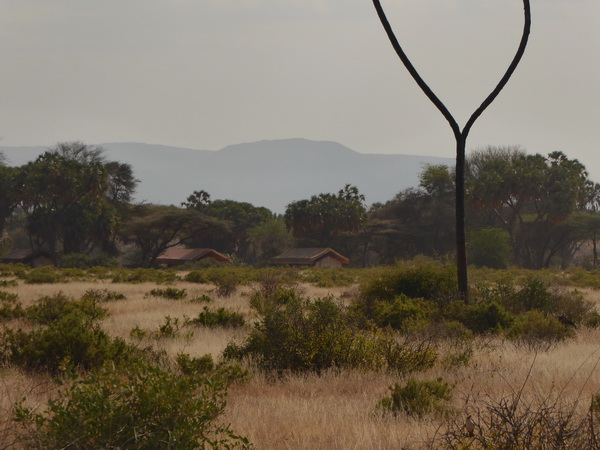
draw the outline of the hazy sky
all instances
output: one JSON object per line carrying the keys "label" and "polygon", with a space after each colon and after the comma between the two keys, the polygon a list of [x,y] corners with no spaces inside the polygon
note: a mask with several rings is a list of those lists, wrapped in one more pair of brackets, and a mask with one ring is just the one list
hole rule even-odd
{"label": "hazy sky", "polygon": [[[230,144],[266,139],[299,137],[337,141],[363,153],[396,153],[454,157],[454,141],[449,126],[408,75],[392,49],[369,0],[0,0],[0,146],[51,145],[59,141],[82,140],[88,143],[131,141],[215,150]],[[532,0],[532,35],[524,59],[500,97],[475,124],[468,142],[468,149],[486,145],[520,145],[530,152],[562,151],[581,160],[600,182],[600,0]],[[515,52],[523,25],[521,0],[382,0],[402,44],[431,87],[463,124],[500,78]]]}

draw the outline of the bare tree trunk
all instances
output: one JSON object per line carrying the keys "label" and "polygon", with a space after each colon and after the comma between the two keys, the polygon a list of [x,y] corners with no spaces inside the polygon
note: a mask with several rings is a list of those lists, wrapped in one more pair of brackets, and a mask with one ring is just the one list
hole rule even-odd
{"label": "bare tree trunk", "polygon": [[457,146],[456,163],[456,214],[457,274],[459,290],[465,303],[468,303],[468,283],[465,222],[465,191],[464,174],[466,141],[471,128],[477,119],[494,100],[507,83],[517,66],[525,51],[531,26],[530,0],[523,0],[524,8],[524,29],[519,47],[510,65],[498,84],[472,115],[462,130],[452,115],[446,107],[425,82],[412,64],[399,43],[388,20],[379,0],[372,0],[380,20],[396,53],[417,84],[447,120],[454,134]]}
{"label": "bare tree trunk", "polygon": [[466,139],[462,135],[457,138],[456,160],[455,203],[456,207],[455,211],[456,223],[456,254],[457,274],[458,288],[466,304],[468,301],[468,278],[466,240],[465,209],[465,178],[464,176],[465,170]]}

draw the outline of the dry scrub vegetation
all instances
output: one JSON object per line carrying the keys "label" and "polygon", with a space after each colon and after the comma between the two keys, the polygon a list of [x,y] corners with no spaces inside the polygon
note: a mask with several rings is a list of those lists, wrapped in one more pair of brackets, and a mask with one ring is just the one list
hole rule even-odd
{"label": "dry scrub vegetation", "polygon": [[[416,268],[426,278],[403,285],[396,274],[404,268],[352,272],[355,281],[325,282],[329,274],[308,277],[264,271],[262,275],[242,274],[229,292],[219,294],[221,278],[203,279],[202,271],[176,273],[166,280],[126,280],[101,272],[93,274],[73,271],[50,282],[27,282],[23,272],[4,268],[0,291],[16,295],[24,312],[44,299],[63,295],[77,301],[95,292],[96,305],[107,310],[100,327],[112,338],[119,338],[138,349],[154,348],[151,357],[184,378],[187,371],[173,363],[184,354],[196,362],[209,353],[217,364],[228,354],[233,368],[226,384],[226,404],[211,417],[211,427],[203,444],[208,448],[249,447],[268,449],[566,448],[600,447],[596,441],[596,427],[600,427],[600,330],[597,326],[600,292],[584,287],[575,295],[570,287],[555,289],[559,278],[564,285],[565,275],[504,280],[498,272],[479,274],[473,289],[475,304],[468,312],[451,299],[453,273],[450,267],[429,262]],[[2,344],[0,376],[0,448],[63,448],[40,434],[43,426],[29,419],[48,413],[48,403],[78,376],[87,376],[81,367],[67,367],[70,360],[53,370],[29,366],[11,355]],[[28,315],[5,316],[1,325],[6,329],[31,331],[37,328]],[[306,347],[290,348],[303,339],[301,333],[318,333],[333,323],[341,327],[331,329],[337,334],[305,342]],[[123,445],[128,448],[153,448],[149,436]],[[183,444],[159,442],[162,448],[192,448]],[[66,448],[91,448],[73,438]],[[296,352],[293,357],[282,360],[275,352]],[[268,347],[267,337],[278,339],[275,350]],[[287,333],[298,332],[296,341],[285,340]],[[559,317],[575,322],[576,329],[559,321]],[[117,363],[110,363],[110,370],[118,374]],[[518,324],[523,317],[530,317],[524,327]],[[62,387],[54,382],[55,378],[66,380]],[[428,292],[420,291],[425,285],[436,288]],[[210,440],[215,435],[225,436],[222,441]],[[402,365],[395,365],[394,358],[402,358]],[[539,336],[528,333],[540,327]],[[293,326],[281,328],[287,319]],[[244,322],[230,318],[236,313]],[[518,302],[531,303],[527,309]],[[208,398],[217,405],[221,399]],[[221,315],[211,314],[223,308]]]}

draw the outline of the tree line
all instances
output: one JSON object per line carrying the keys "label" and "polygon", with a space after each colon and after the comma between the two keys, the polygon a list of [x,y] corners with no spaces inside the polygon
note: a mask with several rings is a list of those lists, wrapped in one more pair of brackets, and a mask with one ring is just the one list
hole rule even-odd
{"label": "tree line", "polygon": [[[364,197],[355,186],[348,184],[335,193],[323,193],[288,204],[284,215],[275,214],[266,208],[232,200],[215,200],[204,190],[195,191],[178,206],[134,203],[132,199],[138,182],[130,165],[105,159],[101,148],[76,142],[58,144],[22,167],[10,167],[0,158],[0,228],[4,252],[12,248],[30,248],[35,252],[45,251],[59,264],[69,255],[120,257],[131,265],[152,266],[159,255],[171,246],[209,247],[230,255],[241,263],[263,265],[288,247],[332,247],[349,257],[355,266],[385,264],[419,255],[441,256],[454,254],[456,247],[454,236],[454,197],[456,178],[453,167],[428,164],[421,172],[419,186],[400,191],[392,200],[367,207]],[[591,181],[583,164],[561,152],[530,155],[518,147],[490,147],[473,152],[466,158],[465,173],[467,233],[470,262],[477,265],[504,267],[511,264],[529,268],[571,265],[578,250],[586,242],[594,249],[591,264],[597,265],[596,241],[600,228],[600,219],[597,213],[600,204],[599,185]]]}

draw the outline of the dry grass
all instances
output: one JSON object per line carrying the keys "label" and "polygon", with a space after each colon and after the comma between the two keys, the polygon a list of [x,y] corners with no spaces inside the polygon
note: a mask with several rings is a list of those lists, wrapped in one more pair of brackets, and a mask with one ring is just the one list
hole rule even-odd
{"label": "dry grass", "polygon": [[[258,373],[249,383],[231,387],[225,419],[238,434],[248,437],[260,449],[371,449],[426,448],[434,435],[443,431],[441,422],[434,419],[416,420],[404,416],[384,417],[374,409],[377,401],[388,394],[388,386],[401,380],[389,374],[350,372],[330,372],[317,376],[288,376],[276,381]],[[588,406],[590,397],[600,391],[600,330],[579,330],[577,339],[559,345],[547,352],[536,354],[502,340],[482,341],[468,366],[446,371],[439,365],[418,377],[422,379],[441,377],[454,384],[454,407],[464,415],[476,412],[486,398],[500,398],[520,389],[526,380],[523,399],[559,398],[566,402],[579,400]],[[111,315],[103,323],[107,332],[133,342],[129,336],[131,328],[157,329],[168,315],[174,318],[195,317],[205,305],[184,300],[172,300],[145,296],[156,285],[152,283],[132,284],[116,284],[108,282],[88,282],[57,285],[22,285],[2,290],[17,292],[24,305],[29,305],[41,296],[63,292],[77,298],[89,289],[105,289],[124,294],[126,299],[105,303]],[[0,440],[9,436],[11,405],[25,396],[30,404],[44,404],[55,389],[48,377],[27,375],[12,368],[4,368],[0,373]],[[195,327],[191,338],[144,340],[140,345],[152,345],[164,349],[172,356],[182,351],[196,357],[209,353],[217,358],[230,340],[242,337],[246,330],[210,329]],[[241,312],[251,319],[248,297],[251,288],[245,287],[229,298],[216,298],[208,307],[225,307]],[[172,286],[188,291],[188,299],[210,293],[212,286],[180,282]],[[310,296],[341,295],[347,288],[327,289],[305,286],[305,293]],[[600,292],[584,291],[587,297],[600,306]]]}

